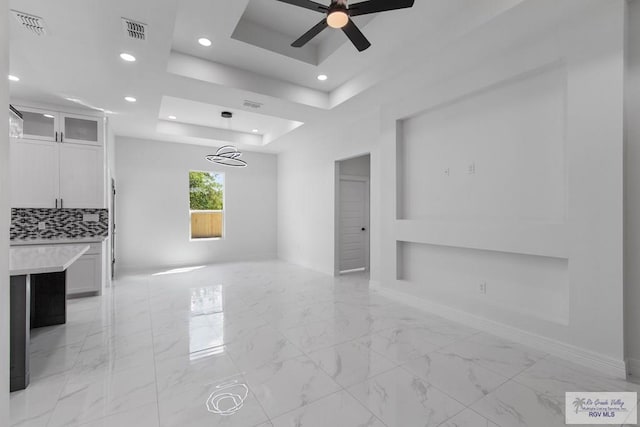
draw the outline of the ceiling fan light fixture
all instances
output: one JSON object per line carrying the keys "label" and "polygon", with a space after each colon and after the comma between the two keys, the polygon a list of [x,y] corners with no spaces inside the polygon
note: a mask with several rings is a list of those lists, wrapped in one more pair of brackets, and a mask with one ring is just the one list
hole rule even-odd
{"label": "ceiling fan light fixture", "polygon": [[349,20],[349,16],[346,11],[341,9],[336,9],[338,10],[331,11],[328,15],[326,19],[329,26],[333,28],[338,29],[342,28],[348,24]]}

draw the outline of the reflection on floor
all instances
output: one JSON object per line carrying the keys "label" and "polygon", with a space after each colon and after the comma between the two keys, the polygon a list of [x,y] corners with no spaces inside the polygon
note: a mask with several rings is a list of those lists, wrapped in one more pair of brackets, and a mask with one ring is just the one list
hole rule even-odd
{"label": "reflection on floor", "polygon": [[403,427],[418,426],[520,426],[543,427],[564,426],[564,391],[637,391],[640,386],[604,376],[548,355],[406,307],[371,293],[363,273],[335,278],[277,261],[217,265],[201,268],[175,270],[170,274],[130,276],[119,280],[105,296],[70,301],[67,325],[34,331],[31,360],[32,383],[28,389],[11,395],[11,423],[16,426],[160,426],[375,426]]}

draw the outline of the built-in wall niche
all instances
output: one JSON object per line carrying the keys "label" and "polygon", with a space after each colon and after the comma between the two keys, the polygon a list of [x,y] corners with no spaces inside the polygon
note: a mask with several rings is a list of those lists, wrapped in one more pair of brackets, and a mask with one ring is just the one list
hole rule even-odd
{"label": "built-in wall niche", "polygon": [[398,219],[413,219],[536,222],[563,223],[567,215],[567,176],[565,132],[566,124],[566,71],[563,64],[556,64],[453,100],[444,102],[398,123],[397,153]]}
{"label": "built-in wall niche", "polygon": [[481,315],[496,308],[503,311],[509,311],[518,316],[539,318],[563,325],[569,325],[569,290],[568,259],[435,245],[397,241],[397,279],[411,283],[419,297],[458,307],[472,313]]}

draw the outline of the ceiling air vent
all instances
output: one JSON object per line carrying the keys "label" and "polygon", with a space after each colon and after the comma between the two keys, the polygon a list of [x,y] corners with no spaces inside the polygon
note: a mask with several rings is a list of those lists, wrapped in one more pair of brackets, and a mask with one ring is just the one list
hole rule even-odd
{"label": "ceiling air vent", "polygon": [[147,37],[147,24],[146,24],[126,18],[122,18],[123,26],[124,31],[126,36],[133,39],[142,41],[146,41]]}
{"label": "ceiling air vent", "polygon": [[257,102],[248,100],[244,100],[243,105],[243,106],[255,109],[258,109],[262,107],[264,105],[261,103]]}
{"label": "ceiling air vent", "polygon": [[34,15],[14,10],[11,10],[12,13],[16,18],[23,28],[36,35],[41,36],[46,35],[46,28],[45,23],[43,19]]}

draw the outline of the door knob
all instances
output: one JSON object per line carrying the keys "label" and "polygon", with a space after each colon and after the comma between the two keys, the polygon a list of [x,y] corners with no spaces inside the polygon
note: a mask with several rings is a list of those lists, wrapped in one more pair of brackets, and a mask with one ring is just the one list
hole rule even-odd
{"label": "door knob", "polygon": [[364,227],[363,226],[361,230],[363,231],[366,231],[366,228]]}

